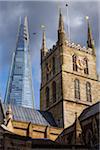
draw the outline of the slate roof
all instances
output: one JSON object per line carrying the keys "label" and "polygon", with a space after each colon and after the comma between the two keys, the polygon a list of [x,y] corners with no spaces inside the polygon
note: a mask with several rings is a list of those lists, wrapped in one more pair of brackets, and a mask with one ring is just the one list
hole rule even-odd
{"label": "slate roof", "polygon": [[[30,108],[22,107],[21,105],[20,107],[15,105],[11,105],[11,107],[13,115],[13,120],[25,122],[30,122],[34,124],[38,124],[48,126],[46,125],[50,126],[54,126],[57,127],[57,126],[53,117],[51,113],[46,111],[42,111]],[[2,104],[2,108],[3,108],[4,115],[6,115],[6,112],[8,108],[8,105],[6,104]]]}
{"label": "slate roof", "polygon": [[80,118],[81,121],[90,117],[98,113],[100,113],[100,102],[98,100],[98,102],[94,104],[89,107],[88,107],[85,109],[84,109],[79,118]]}

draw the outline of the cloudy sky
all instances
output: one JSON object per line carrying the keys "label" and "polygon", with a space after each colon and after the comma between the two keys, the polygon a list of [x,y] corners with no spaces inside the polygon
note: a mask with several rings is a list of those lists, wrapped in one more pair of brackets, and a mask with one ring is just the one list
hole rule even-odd
{"label": "cloudy sky", "polygon": [[[15,49],[16,43],[16,34],[17,36],[19,17],[22,16],[22,17],[28,15],[29,26],[30,40],[30,48],[32,65],[33,81],[34,90],[35,104],[35,108],[39,109],[39,100],[40,78],[40,52],[41,44],[42,32],[40,27],[42,23],[46,26],[47,48],[51,48],[53,44],[57,41],[58,16],[58,8],[62,8],[62,12],[64,17],[65,27],[66,32],[68,31],[67,30],[67,26],[69,23],[70,34],[70,38],[72,42],[78,43],[83,46],[86,46],[87,32],[87,26],[85,18],[88,14],[92,28],[93,36],[95,41],[95,45],[97,50],[97,71],[99,74],[100,70],[100,59],[99,30],[99,18],[100,20],[99,12],[100,2],[98,1],[73,1],[75,2],[69,1],[68,4],[68,16],[67,13],[66,2],[64,1],[46,1],[42,2],[38,1],[34,1],[28,2],[29,1],[15,2],[0,1],[0,92],[3,100],[4,98],[7,82],[11,61],[12,53]],[[35,35],[32,33],[36,33]],[[68,34],[66,33],[66,34],[66,37]]]}

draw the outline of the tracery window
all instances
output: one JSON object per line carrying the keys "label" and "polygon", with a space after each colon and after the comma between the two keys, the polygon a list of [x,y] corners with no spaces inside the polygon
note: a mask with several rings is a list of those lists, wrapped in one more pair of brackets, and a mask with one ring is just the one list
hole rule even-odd
{"label": "tracery window", "polygon": [[72,56],[73,64],[73,70],[76,71],[77,71],[77,62],[76,64],[77,56],[75,55]]}
{"label": "tracery window", "polygon": [[53,66],[53,76],[55,73],[55,58],[54,56],[52,60]]}
{"label": "tracery window", "polygon": [[50,99],[49,95],[50,97],[49,92],[49,87],[46,87],[46,105],[48,108],[49,104],[49,97]]}
{"label": "tracery window", "polygon": [[75,97],[76,99],[80,99],[80,81],[77,79],[75,79],[74,83],[75,93]]}
{"label": "tracery window", "polygon": [[90,82],[87,82],[86,85],[86,93],[87,101],[91,102],[92,101],[91,90],[91,86]]}
{"label": "tracery window", "polygon": [[85,61],[86,66],[84,70],[85,75],[86,74],[89,74],[88,65],[88,60],[87,59],[83,60]]}
{"label": "tracery window", "polygon": [[[47,70],[46,73],[46,79],[48,82],[49,76]],[[48,67],[48,63],[46,63],[46,70]]]}
{"label": "tracery window", "polygon": [[56,102],[56,83],[57,82],[53,81],[52,86],[52,93],[53,99],[53,103]]}

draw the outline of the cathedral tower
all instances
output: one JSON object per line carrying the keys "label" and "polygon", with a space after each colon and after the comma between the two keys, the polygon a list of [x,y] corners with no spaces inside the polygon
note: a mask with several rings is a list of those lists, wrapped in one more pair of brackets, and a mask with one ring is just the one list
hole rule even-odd
{"label": "cathedral tower", "polygon": [[40,104],[41,110],[46,110],[50,111],[53,115],[59,127],[67,127],[73,123],[74,121],[74,115],[76,111],[78,116],[82,111],[82,110],[96,102],[100,99],[100,82],[98,82],[96,71],[96,56],[94,50],[93,44],[92,33],[90,30],[90,26],[88,23],[88,37],[87,48],[82,47],[78,44],[76,44],[72,43],[67,40],[67,36],[65,34],[63,18],[61,11],[60,10],[59,18],[58,35],[58,39],[55,45],[47,52],[45,57],[42,59],[41,57],[41,88],[40,90],[41,102]]}
{"label": "cathedral tower", "polygon": [[29,39],[28,26],[27,17],[25,17],[24,20],[20,20],[18,35],[16,47],[15,51],[13,52],[13,56],[12,61],[10,73],[8,81],[6,93],[5,98],[5,103],[17,105],[22,106],[33,108],[33,96],[32,79],[32,72],[30,59],[29,48]]}

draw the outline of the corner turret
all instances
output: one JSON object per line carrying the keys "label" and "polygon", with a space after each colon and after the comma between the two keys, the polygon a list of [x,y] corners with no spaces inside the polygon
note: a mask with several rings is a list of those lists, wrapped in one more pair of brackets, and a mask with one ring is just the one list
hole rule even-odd
{"label": "corner turret", "polygon": [[63,15],[62,17],[61,8],[59,11],[59,20],[58,33],[58,43],[60,44],[64,44],[66,42],[66,38],[64,26]]}
{"label": "corner turret", "polygon": [[46,46],[46,36],[45,31],[43,31],[42,40],[41,55],[41,63],[46,55],[47,55],[48,51],[47,47]]}
{"label": "corner turret", "polygon": [[87,16],[86,15],[87,25],[88,29],[87,30],[88,34],[87,32],[87,48],[91,48],[93,50],[92,54],[95,55],[95,46],[92,34],[92,32],[89,21],[89,17]]}

